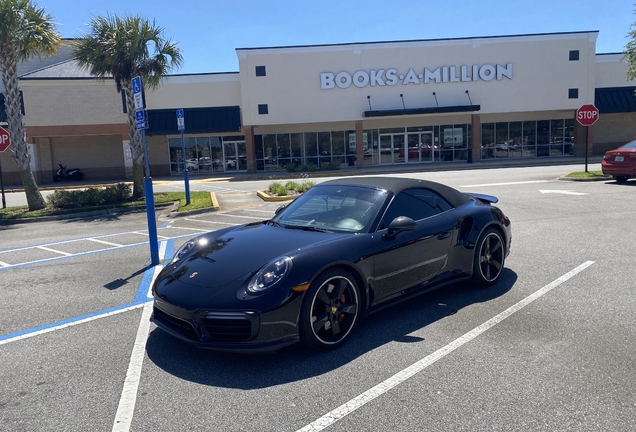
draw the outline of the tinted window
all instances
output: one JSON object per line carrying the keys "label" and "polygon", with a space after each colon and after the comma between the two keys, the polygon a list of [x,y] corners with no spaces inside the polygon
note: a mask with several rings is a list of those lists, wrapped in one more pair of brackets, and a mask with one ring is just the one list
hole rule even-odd
{"label": "tinted window", "polygon": [[636,149],[636,141],[632,141],[620,147],[620,148],[627,149]]}
{"label": "tinted window", "polygon": [[452,209],[451,205],[439,195],[432,191],[427,189],[410,189],[402,192],[394,198],[386,212],[382,223],[379,228],[382,229],[387,228],[394,219],[399,216],[406,216],[416,221],[430,217]]}
{"label": "tinted window", "polygon": [[302,226],[326,229],[333,231],[360,232],[367,230],[385,201],[387,195],[386,191],[372,188],[341,185],[319,185],[312,188],[290,204],[284,211],[273,219],[284,227],[295,227]]}

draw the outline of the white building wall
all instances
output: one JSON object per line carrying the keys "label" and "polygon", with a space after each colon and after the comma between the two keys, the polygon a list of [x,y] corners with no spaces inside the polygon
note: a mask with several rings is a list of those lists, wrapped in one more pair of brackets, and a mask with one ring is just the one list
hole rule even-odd
{"label": "white building wall", "polygon": [[636,82],[631,80],[627,80],[626,76],[628,68],[628,64],[622,60],[623,54],[621,53],[613,53],[609,54],[600,54],[596,55],[596,64],[595,68],[596,72],[595,83],[596,88],[636,86]]}
{"label": "white building wall", "polygon": [[238,73],[224,73],[220,74],[184,75],[168,76],[157,89],[146,92],[146,102],[148,109],[189,108],[204,107],[237,106],[241,104],[240,93],[240,78]]}
{"label": "white building wall", "polygon": [[[364,120],[364,111],[369,110],[369,99],[373,110],[403,109],[401,94],[406,108],[422,108],[440,106],[469,105],[467,89],[473,104],[481,104],[481,114],[578,109],[582,104],[594,102],[596,32],[424,41],[285,48],[237,49],[241,73],[241,96],[244,125],[285,124]],[[414,83],[402,84],[402,79],[395,85],[373,86],[321,89],[321,72],[337,74],[344,71],[352,75],[358,71],[397,69],[398,75],[407,75],[411,68],[422,82],[424,68],[431,70],[446,66],[456,66],[456,78],[460,78],[460,66],[468,66],[468,74],[472,76],[472,65],[506,65],[512,63],[512,78],[474,81]],[[256,77],[255,66],[266,66],[266,77]],[[579,99],[568,99],[569,88],[579,88]],[[579,61],[569,61],[569,50],[579,50]],[[265,115],[258,115],[258,104],[267,104],[269,113]]]}

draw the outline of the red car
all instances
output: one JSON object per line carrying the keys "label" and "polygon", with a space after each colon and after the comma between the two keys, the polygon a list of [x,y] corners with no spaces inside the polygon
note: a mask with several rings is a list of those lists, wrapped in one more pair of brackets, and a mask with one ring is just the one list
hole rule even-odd
{"label": "red car", "polygon": [[603,174],[610,175],[616,180],[620,182],[623,182],[632,177],[636,176],[636,141],[632,141],[616,149],[606,152],[601,164]]}

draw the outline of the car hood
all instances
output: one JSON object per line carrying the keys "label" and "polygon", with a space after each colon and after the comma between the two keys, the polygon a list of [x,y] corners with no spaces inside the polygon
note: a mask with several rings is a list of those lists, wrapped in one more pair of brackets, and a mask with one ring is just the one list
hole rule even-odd
{"label": "car hood", "polygon": [[348,233],[328,233],[291,229],[259,223],[241,226],[216,236],[211,232],[208,245],[198,250],[192,255],[184,259],[171,273],[172,277],[185,284],[209,288],[221,287],[239,278],[248,276],[259,269],[270,261],[282,255],[292,256],[295,251],[312,247],[328,242],[332,242],[344,237],[352,235]]}

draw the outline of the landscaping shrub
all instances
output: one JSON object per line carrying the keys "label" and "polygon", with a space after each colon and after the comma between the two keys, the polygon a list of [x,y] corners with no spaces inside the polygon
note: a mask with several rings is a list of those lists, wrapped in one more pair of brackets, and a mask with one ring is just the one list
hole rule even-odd
{"label": "landscaping shrub", "polygon": [[90,207],[113,204],[121,203],[129,199],[133,193],[130,185],[123,183],[118,184],[101,188],[91,188],[83,190],[56,190],[47,197],[48,204],[54,207],[67,209],[72,208]]}
{"label": "landscaping shrub", "polygon": [[269,190],[270,192],[275,195],[279,196],[283,196],[287,195],[287,188],[283,185],[281,183],[275,182],[271,184],[270,183]]}

